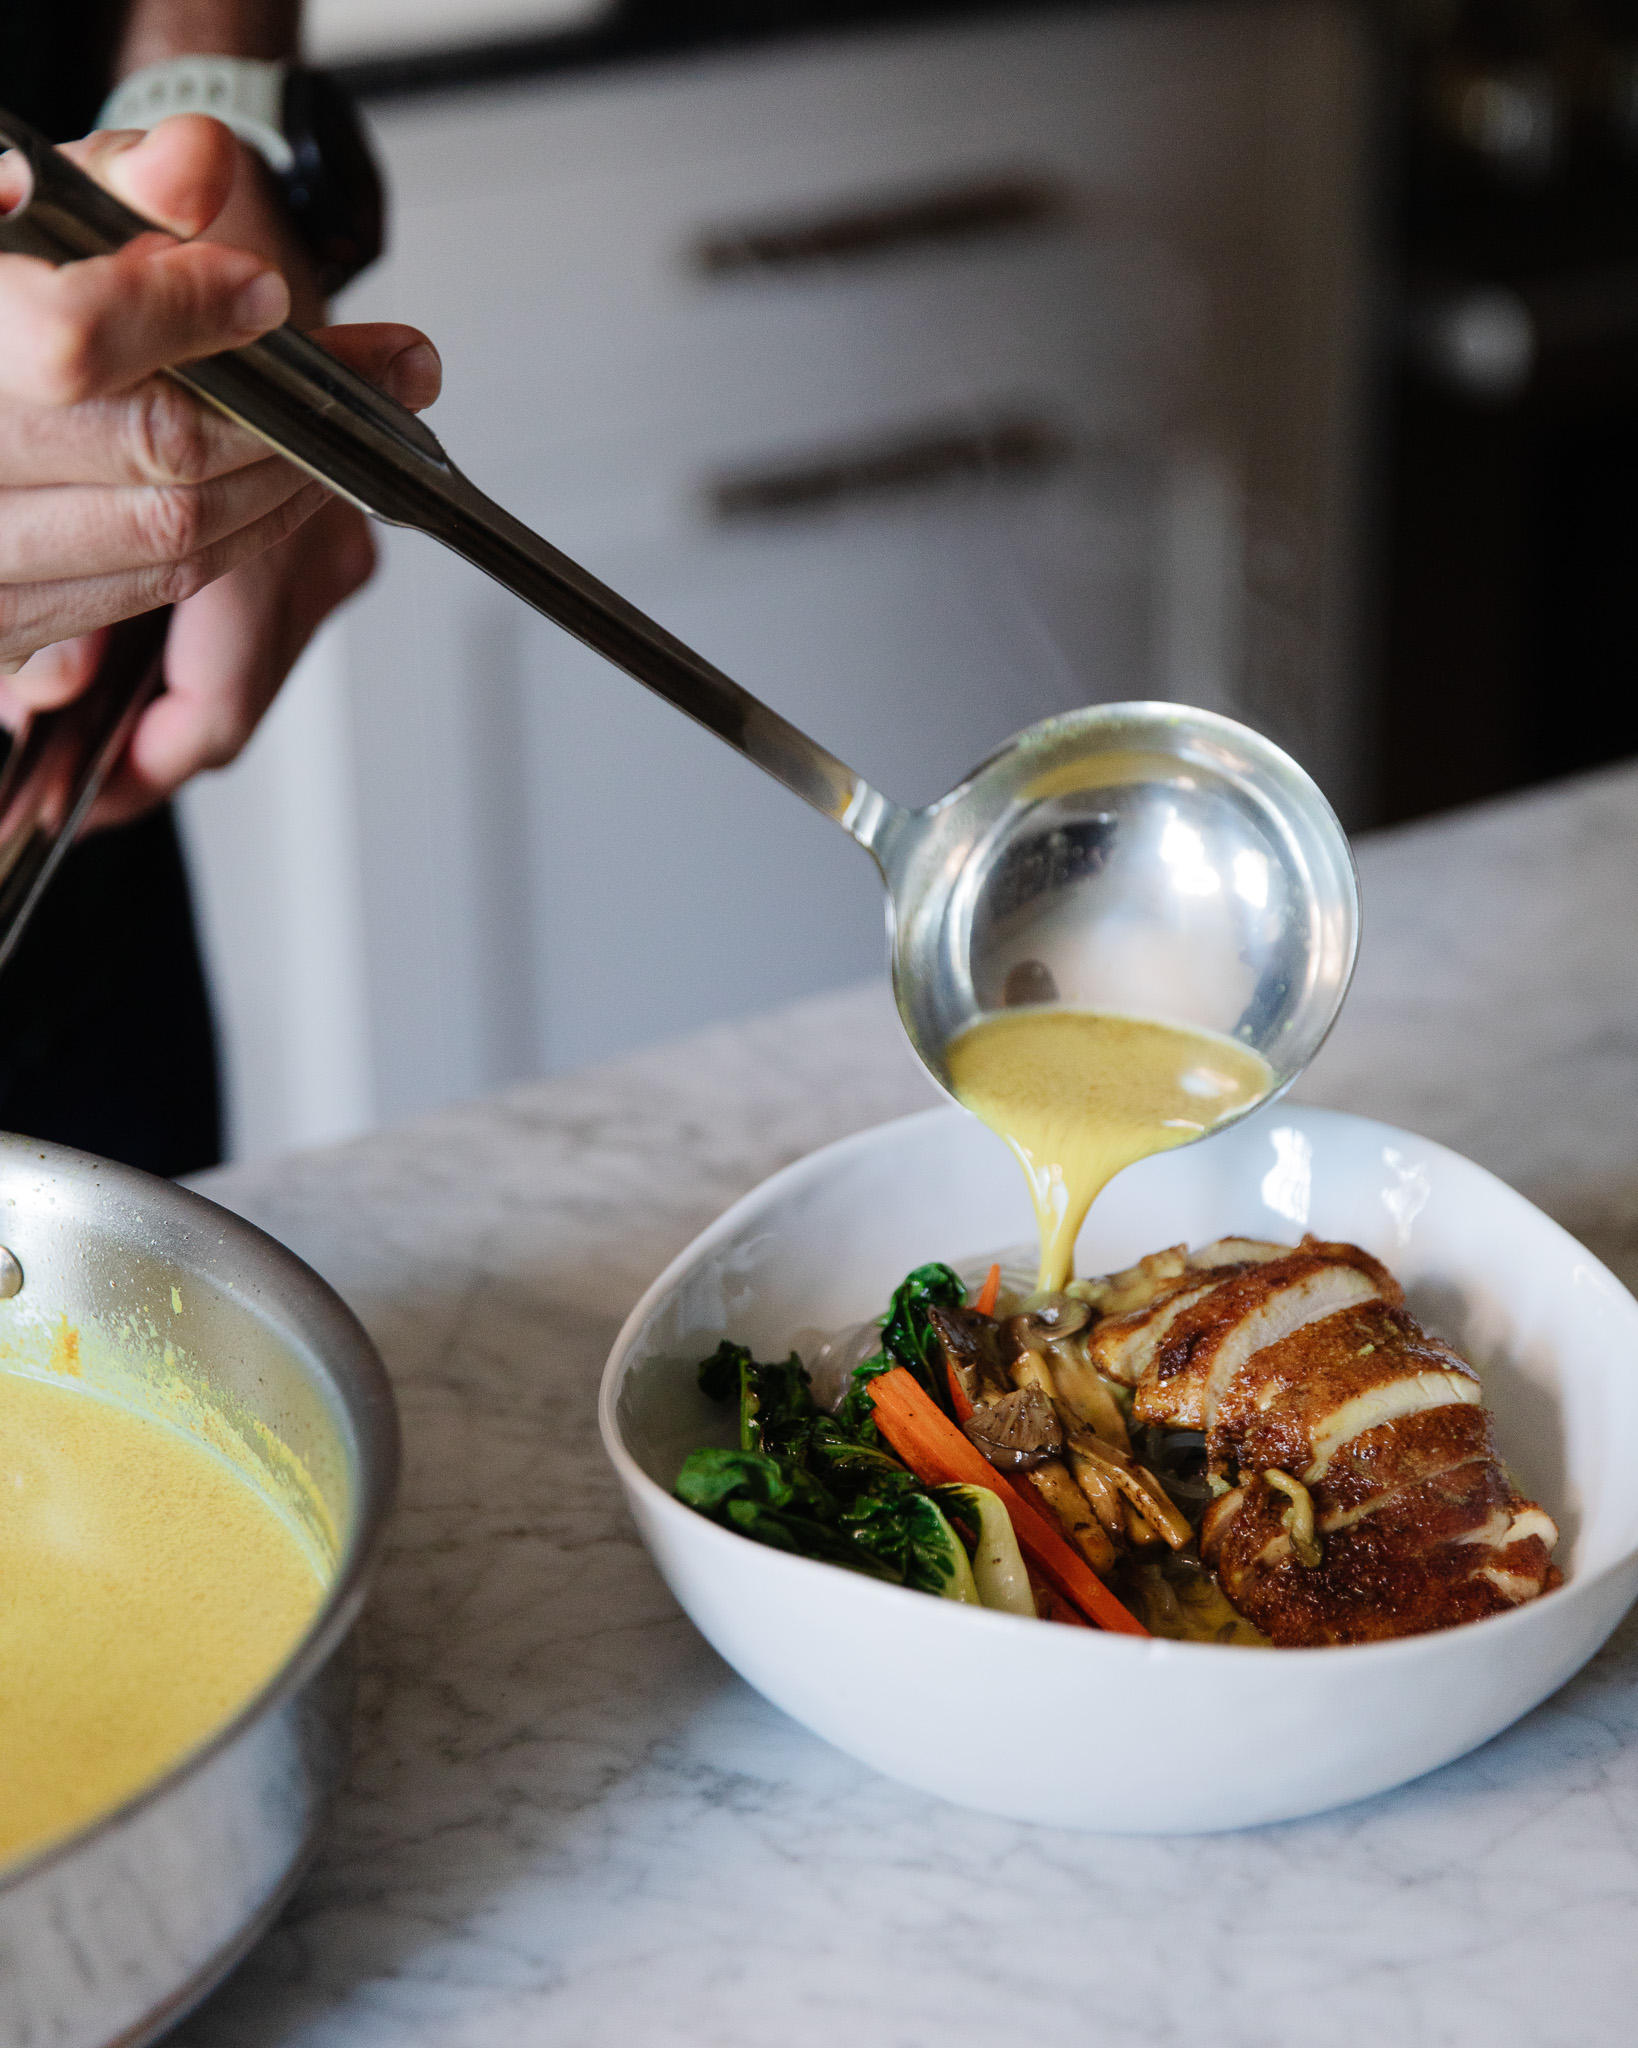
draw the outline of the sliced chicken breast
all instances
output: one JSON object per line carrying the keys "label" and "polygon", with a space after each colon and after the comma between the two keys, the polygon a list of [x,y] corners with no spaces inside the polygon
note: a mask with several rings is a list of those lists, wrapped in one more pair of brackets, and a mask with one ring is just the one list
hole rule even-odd
{"label": "sliced chicken breast", "polygon": [[1404,1487],[1439,1476],[1473,1461],[1497,1462],[1491,1418],[1481,1405],[1465,1403],[1429,1409],[1360,1433],[1334,1455],[1324,1475],[1311,1489],[1318,1505],[1321,1530],[1342,1526],[1367,1514]]}
{"label": "sliced chicken breast", "polygon": [[1212,1415],[1212,1470],[1223,1472],[1243,1463],[1255,1469],[1277,1466],[1314,1485],[1342,1446],[1372,1429],[1439,1406],[1482,1403],[1479,1379],[1457,1354],[1422,1331],[1404,1310],[1377,1298],[1318,1319],[1250,1356],[1223,1392]]}
{"label": "sliced chicken breast", "polygon": [[1135,1384],[1133,1415],[1138,1424],[1205,1431],[1211,1476],[1227,1488],[1200,1523],[1200,1552],[1237,1610],[1280,1645],[1368,1642],[1473,1621],[1550,1590],[1560,1579],[1550,1557],[1558,1535],[1550,1514],[1517,1493],[1499,1459],[1479,1377],[1459,1354],[1414,1321],[1392,1276],[1361,1248],[1306,1239],[1295,1251],[1226,1238],[1191,1255],[1191,1276],[1143,1310],[1099,1324],[1092,1341],[1101,1368]]}
{"label": "sliced chicken breast", "polygon": [[1182,1314],[1217,1290],[1218,1279],[1187,1282],[1163,1294],[1146,1307],[1098,1322],[1088,1342],[1089,1357],[1100,1372],[1129,1386],[1136,1386],[1151,1367],[1159,1345]]}
{"label": "sliced chicken breast", "polygon": [[1254,1265],[1288,1255],[1293,1248],[1287,1244],[1226,1236],[1189,1253],[1189,1265],[1197,1270]]}
{"label": "sliced chicken breast", "polygon": [[1402,1301],[1402,1291],[1380,1263],[1356,1247],[1305,1242],[1304,1247],[1226,1278],[1172,1319],[1137,1387],[1133,1413],[1140,1421],[1167,1427],[1212,1430],[1218,1403],[1243,1367],[1260,1351],[1345,1308],[1374,1299]]}
{"label": "sliced chicken breast", "polygon": [[1313,1569],[1298,1562],[1284,1526],[1287,1498],[1264,1483],[1247,1483],[1214,1509],[1203,1551],[1234,1606],[1280,1646],[1307,1646],[1380,1640],[1477,1620],[1546,1589],[1553,1579],[1548,1545],[1535,1523],[1525,1520],[1523,1539],[1509,1548],[1464,1540],[1472,1530],[1539,1514],[1551,1529],[1550,1519],[1512,1494],[1498,1464],[1481,1459],[1403,1489],[1377,1511],[1325,1538],[1322,1561]]}

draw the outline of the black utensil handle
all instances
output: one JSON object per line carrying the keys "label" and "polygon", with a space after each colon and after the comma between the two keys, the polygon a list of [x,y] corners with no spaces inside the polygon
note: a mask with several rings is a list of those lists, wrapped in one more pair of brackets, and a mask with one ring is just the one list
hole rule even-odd
{"label": "black utensil handle", "polygon": [[110,629],[101,662],[89,687],[69,704],[32,716],[15,738],[0,774],[0,970],[9,961],[28,921],[106,779],[126,747],[140,714],[160,688],[169,606],[118,623]]}

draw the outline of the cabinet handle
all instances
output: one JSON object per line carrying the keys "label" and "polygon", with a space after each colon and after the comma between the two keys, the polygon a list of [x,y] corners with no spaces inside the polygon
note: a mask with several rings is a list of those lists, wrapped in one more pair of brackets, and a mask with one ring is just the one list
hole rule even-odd
{"label": "cabinet handle", "polygon": [[1066,433],[1044,416],[1012,416],[973,426],[929,425],[893,436],[718,477],[707,483],[704,494],[711,515],[720,523],[739,523],[829,511],[893,495],[969,483],[1020,480],[1061,469],[1073,456],[1074,445]]}
{"label": "cabinet handle", "polygon": [[1563,273],[1517,285],[1472,281],[1456,284],[1427,283],[1412,294],[1405,314],[1405,338],[1414,361],[1438,382],[1471,401],[1494,403],[1517,401],[1529,391],[1574,383],[1583,388],[1601,376],[1619,380],[1623,389],[1630,387],[1634,349],[1638,346],[1638,266],[1629,263]]}
{"label": "cabinet handle", "polygon": [[709,278],[724,279],[767,270],[794,270],[889,255],[898,251],[1034,232],[1062,223],[1075,209],[1074,195],[1060,183],[1039,177],[1008,176],[896,196],[833,211],[727,225],[700,233],[692,248],[692,267]]}

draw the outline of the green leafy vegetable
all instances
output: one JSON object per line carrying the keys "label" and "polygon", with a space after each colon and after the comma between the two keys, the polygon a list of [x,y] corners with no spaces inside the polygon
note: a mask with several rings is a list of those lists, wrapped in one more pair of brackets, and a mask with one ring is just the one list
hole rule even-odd
{"label": "green leafy vegetable", "polygon": [[711,1518],[775,1549],[839,1564],[881,1579],[903,1579],[869,1547],[854,1543],[850,1532],[838,1524],[838,1505],[814,1479],[786,1462],[757,1452],[709,1448],[694,1450],[685,1462],[676,1487],[678,1498]]}
{"label": "green leafy vegetable", "polygon": [[867,1387],[871,1380],[895,1369],[896,1360],[888,1356],[880,1355],[862,1363],[854,1369],[848,1390],[837,1410],[836,1419],[841,1426],[858,1441],[880,1444],[881,1439]]}
{"label": "green leafy vegetable", "polygon": [[685,1503],[727,1527],[783,1551],[829,1562],[945,1598],[1022,1609],[1029,1587],[1005,1510],[997,1497],[978,1487],[926,1488],[884,1444],[873,1418],[868,1382],[902,1364],[948,1414],[949,1396],[928,1309],[963,1305],[966,1290],[949,1266],[930,1264],[915,1269],[894,1293],[882,1331],[882,1353],[856,1368],[847,1394],[834,1416],[815,1405],[807,1372],[796,1354],[780,1363],[758,1363],[745,1347],[726,1341],[697,1370],[701,1390],[720,1403],[737,1402],[740,1448],[694,1450],[685,1463],[675,1491]]}
{"label": "green leafy vegetable", "polygon": [[914,1490],[887,1497],[867,1497],[857,1502],[844,1519],[856,1544],[880,1561],[893,1580],[936,1595],[979,1604],[967,1553],[942,1511],[925,1492]]}
{"label": "green leafy vegetable", "polygon": [[689,1454],[675,1491],[686,1503],[714,1516],[736,1499],[785,1511],[803,1512],[816,1519],[835,1519],[836,1505],[823,1488],[804,1473],[764,1454],[717,1448],[701,1448]]}
{"label": "green leafy vegetable", "polygon": [[713,1355],[697,1369],[700,1389],[718,1402],[738,1397],[741,1450],[782,1452],[787,1436],[800,1429],[816,1411],[809,1390],[808,1374],[794,1351],[788,1360],[777,1364],[758,1364],[746,1348],[724,1340]]}
{"label": "green leafy vegetable", "polygon": [[711,1399],[722,1403],[739,1395],[743,1368],[751,1362],[749,1351],[724,1339],[712,1356],[700,1363],[697,1373],[699,1388]]}
{"label": "green leafy vegetable", "polygon": [[957,1275],[947,1265],[932,1263],[914,1269],[894,1293],[883,1329],[883,1348],[889,1359],[908,1369],[944,1413],[951,1413],[950,1398],[938,1343],[930,1327],[928,1311],[931,1307],[960,1308],[966,1303],[966,1289]]}
{"label": "green leafy vegetable", "polygon": [[[746,1348],[726,1341],[698,1368],[701,1390],[720,1402],[738,1401],[740,1449],[701,1449],[689,1455],[677,1484],[678,1496],[697,1511],[773,1547],[832,1562],[945,1597],[976,1600],[968,1554],[945,1516],[903,1464],[882,1445],[873,1423],[856,1423],[846,1411],[833,1417],[814,1403],[806,1371],[796,1355],[781,1363],[759,1363]],[[890,1370],[893,1359],[873,1361],[875,1371]]]}

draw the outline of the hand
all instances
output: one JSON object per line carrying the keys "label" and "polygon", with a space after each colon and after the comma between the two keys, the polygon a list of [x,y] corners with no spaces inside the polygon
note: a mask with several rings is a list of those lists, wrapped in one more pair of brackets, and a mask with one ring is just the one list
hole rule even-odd
{"label": "hand", "polygon": [[[131,205],[187,241],[156,234],[112,255],[55,269],[27,257],[0,256],[0,630],[0,719],[8,724],[79,694],[94,673],[106,624],[168,602],[177,605],[166,650],[165,691],[146,712],[95,814],[101,824],[138,814],[203,768],[224,764],[240,750],[319,621],[368,577],[374,552],[363,517],[155,371],[255,338],[292,313],[300,325],[319,315],[320,299],[258,161],[216,123],[191,115],[166,122],[146,137],[101,134],[71,148],[78,161]],[[314,339],[417,410],[438,394],[437,354],[414,328],[380,325],[320,329]],[[0,159],[0,206],[20,200],[19,172]]]}

